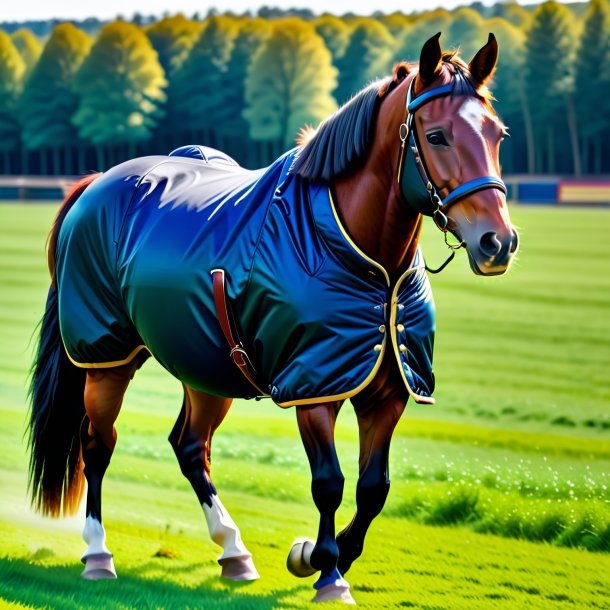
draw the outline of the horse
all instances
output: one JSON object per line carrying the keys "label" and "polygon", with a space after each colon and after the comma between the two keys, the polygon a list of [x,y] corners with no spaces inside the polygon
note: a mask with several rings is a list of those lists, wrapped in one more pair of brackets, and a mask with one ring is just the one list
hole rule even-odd
{"label": "horse", "polygon": [[[362,551],[368,528],[382,509],[389,491],[388,457],[392,434],[410,396],[418,403],[433,404],[434,303],[419,242],[423,216],[431,217],[444,236],[453,235],[453,248],[465,247],[473,273],[487,277],[507,272],[520,241],[509,217],[499,163],[499,146],[507,130],[495,112],[487,85],[497,64],[498,46],[493,34],[467,65],[455,52],[442,51],[438,33],[423,44],[419,64],[398,63],[391,76],[369,85],[315,129],[303,133],[297,146],[266,169],[247,171],[222,152],[193,144],[165,156],[137,158],[77,182],[58,210],[47,244],[51,280],[31,377],[29,488],[33,506],[45,515],[75,514],[86,488],[84,579],[117,578],[112,555],[107,546],[101,511],[102,480],[117,441],[115,424],[129,381],[151,354],[184,385],[183,406],[169,437],[181,470],[191,484],[202,507],[211,539],[223,549],[218,561],[223,578],[248,581],[259,577],[250,553],[211,481],[211,440],[235,398],[271,397],[280,407],[293,407],[311,471],[313,500],[320,514],[317,539],[296,538],[288,555],[287,568],[299,578],[319,573],[314,601],[338,600],[355,604],[345,576]],[[342,404],[349,398],[357,416],[360,439],[357,509],[351,522],[337,534],[334,517],[342,499],[344,480],[335,449],[333,429]]]}

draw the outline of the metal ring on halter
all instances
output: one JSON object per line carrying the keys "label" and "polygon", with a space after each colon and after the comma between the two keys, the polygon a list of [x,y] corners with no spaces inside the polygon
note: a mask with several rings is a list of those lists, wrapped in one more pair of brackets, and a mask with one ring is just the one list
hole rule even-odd
{"label": "metal ring on halter", "polygon": [[405,142],[408,136],[409,132],[409,128],[407,124],[406,123],[402,123],[399,128],[399,135],[401,142]]}
{"label": "metal ring on halter", "polygon": [[458,244],[451,244],[448,242],[447,235],[451,232],[447,230],[445,230],[444,232],[443,230],[445,245],[446,243],[447,247],[454,251],[466,246],[465,242],[461,240]]}

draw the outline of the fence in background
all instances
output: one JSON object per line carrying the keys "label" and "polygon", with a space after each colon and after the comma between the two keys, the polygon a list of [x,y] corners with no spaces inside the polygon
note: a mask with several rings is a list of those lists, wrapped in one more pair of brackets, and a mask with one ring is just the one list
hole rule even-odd
{"label": "fence in background", "polygon": [[[577,205],[610,207],[610,177],[599,177],[589,180],[573,180],[550,176],[513,176],[504,177],[508,188],[508,202],[520,204]],[[78,176],[14,176],[0,175],[0,200],[58,200],[62,199]],[[275,152],[269,151],[271,161]]]}
{"label": "fence in background", "polygon": [[546,176],[512,175],[504,178],[508,188],[508,199],[514,203],[527,204],[570,205],[610,206],[610,177],[600,175],[590,179],[567,179],[560,176]]}

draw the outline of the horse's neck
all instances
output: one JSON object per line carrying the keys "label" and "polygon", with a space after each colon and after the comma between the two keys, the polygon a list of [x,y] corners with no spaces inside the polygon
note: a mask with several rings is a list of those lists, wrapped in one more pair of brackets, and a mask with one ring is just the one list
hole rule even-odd
{"label": "horse's neck", "polygon": [[392,180],[395,180],[393,159],[383,159],[384,155],[376,155],[372,153],[362,170],[348,177],[338,179],[334,185],[337,207],[345,228],[353,240],[364,253],[378,262],[393,276],[410,264],[416,252],[421,228],[421,215],[408,212],[392,187]]}

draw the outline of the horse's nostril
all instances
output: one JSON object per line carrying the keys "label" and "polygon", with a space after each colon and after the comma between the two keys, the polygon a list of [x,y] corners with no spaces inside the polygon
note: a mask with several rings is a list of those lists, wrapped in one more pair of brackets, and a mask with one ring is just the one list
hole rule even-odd
{"label": "horse's nostril", "polygon": [[519,245],[519,236],[516,230],[513,229],[511,232],[511,238],[510,253],[513,254],[517,249]]}
{"label": "horse's nostril", "polygon": [[480,241],[480,248],[482,253],[489,258],[496,256],[500,251],[502,247],[502,243],[498,240],[496,232],[486,232],[481,236]]}

